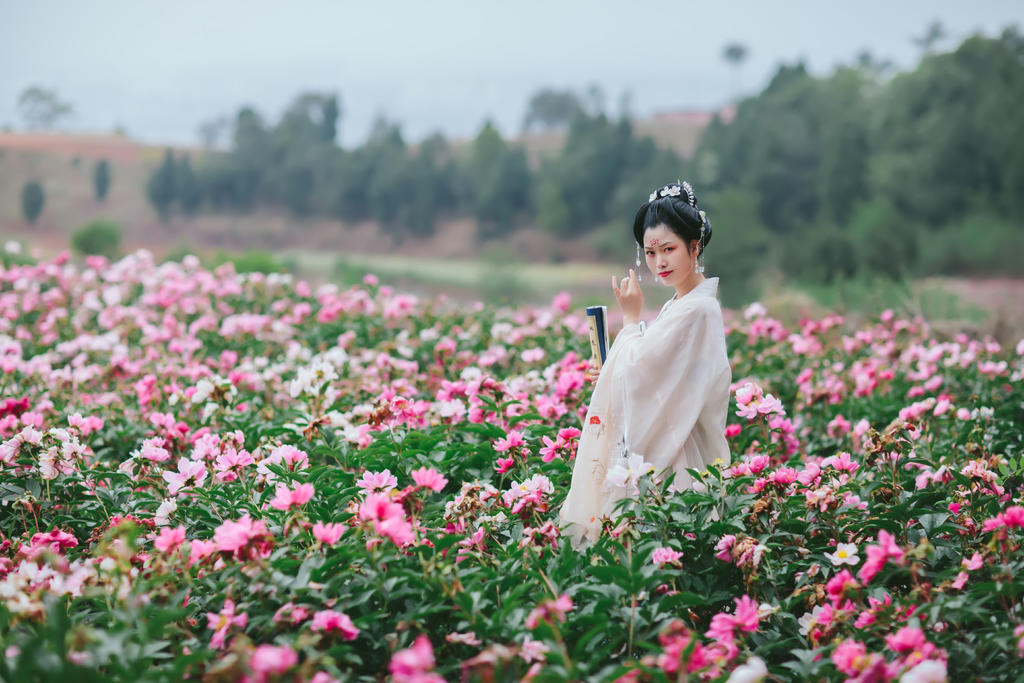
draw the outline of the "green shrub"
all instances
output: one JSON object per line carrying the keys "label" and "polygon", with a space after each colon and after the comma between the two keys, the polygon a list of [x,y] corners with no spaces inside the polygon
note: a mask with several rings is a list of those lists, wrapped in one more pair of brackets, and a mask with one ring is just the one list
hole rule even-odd
{"label": "green shrub", "polygon": [[100,255],[111,259],[118,256],[121,238],[121,231],[119,226],[113,221],[106,219],[98,219],[89,223],[73,233],[71,237],[71,245],[75,250],[84,255]]}
{"label": "green shrub", "polygon": [[231,261],[237,272],[258,272],[266,274],[278,272],[283,272],[287,270],[269,251],[255,249],[236,254],[229,254],[223,251],[218,252],[213,261],[215,266]]}
{"label": "green shrub", "polygon": [[993,275],[1016,276],[1024,275],[1024,260],[1020,256],[1024,249],[1024,231],[1002,219],[983,215],[972,215],[959,222],[920,236],[921,253],[919,272],[924,275]]}

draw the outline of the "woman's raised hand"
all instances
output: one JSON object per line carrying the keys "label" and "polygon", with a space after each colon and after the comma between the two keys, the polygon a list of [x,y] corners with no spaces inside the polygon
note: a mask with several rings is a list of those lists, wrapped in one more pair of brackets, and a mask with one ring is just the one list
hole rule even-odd
{"label": "woman's raised hand", "polygon": [[644,298],[638,279],[634,270],[630,268],[628,277],[623,279],[618,285],[616,276],[612,275],[612,288],[617,301],[623,313],[624,323],[629,324],[638,322],[643,308]]}

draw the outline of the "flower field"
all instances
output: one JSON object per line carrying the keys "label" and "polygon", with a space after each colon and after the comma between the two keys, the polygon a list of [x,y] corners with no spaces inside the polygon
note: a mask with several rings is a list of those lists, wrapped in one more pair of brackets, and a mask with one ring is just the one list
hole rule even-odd
{"label": "flower field", "polygon": [[1024,343],[1005,349],[990,339],[937,339],[924,322],[887,315],[859,330],[833,315],[788,329],[757,305],[726,317],[735,394],[727,431],[734,460],[702,472],[695,490],[681,490],[633,465],[615,480],[633,490],[595,545],[577,551],[557,523],[590,390],[584,318],[564,294],[543,308],[464,307],[395,292],[371,278],[360,288],[314,287],[288,277],[204,270],[194,258],[159,265],[141,251],[118,262],[3,262],[0,284],[0,680],[156,680],[637,681],[794,679],[881,681],[1012,680],[1024,663],[1024,463]]}

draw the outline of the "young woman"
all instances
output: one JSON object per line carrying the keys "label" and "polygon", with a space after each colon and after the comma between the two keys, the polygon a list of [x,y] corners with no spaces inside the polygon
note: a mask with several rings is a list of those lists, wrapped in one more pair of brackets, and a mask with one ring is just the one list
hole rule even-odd
{"label": "young woman", "polygon": [[716,297],[718,278],[704,278],[702,252],[711,238],[711,227],[687,182],[660,187],[637,212],[632,230],[636,241],[646,256],[647,267],[662,284],[673,289],[675,294],[663,305],[657,318],[648,328],[640,319],[644,297],[634,270],[619,284],[613,275],[611,285],[623,315],[624,326],[613,343],[594,388],[577,453],[570,490],[560,512],[561,522],[576,541],[597,539],[602,518],[611,514],[616,502],[635,491],[635,479],[644,471],[675,472],[674,487],[685,488],[692,482],[686,468],[702,469],[718,459],[728,462],[729,454],[724,434],[731,373],[726,350],[721,309]]}

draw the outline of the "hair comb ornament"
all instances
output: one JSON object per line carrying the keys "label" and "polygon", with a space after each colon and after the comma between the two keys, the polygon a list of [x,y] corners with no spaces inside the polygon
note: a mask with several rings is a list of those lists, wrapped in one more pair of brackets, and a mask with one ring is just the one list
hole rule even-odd
{"label": "hair comb ornament", "polygon": [[688,181],[683,181],[681,184],[683,190],[686,192],[687,196],[688,202],[692,207],[696,208],[696,203],[694,193],[692,187]]}

